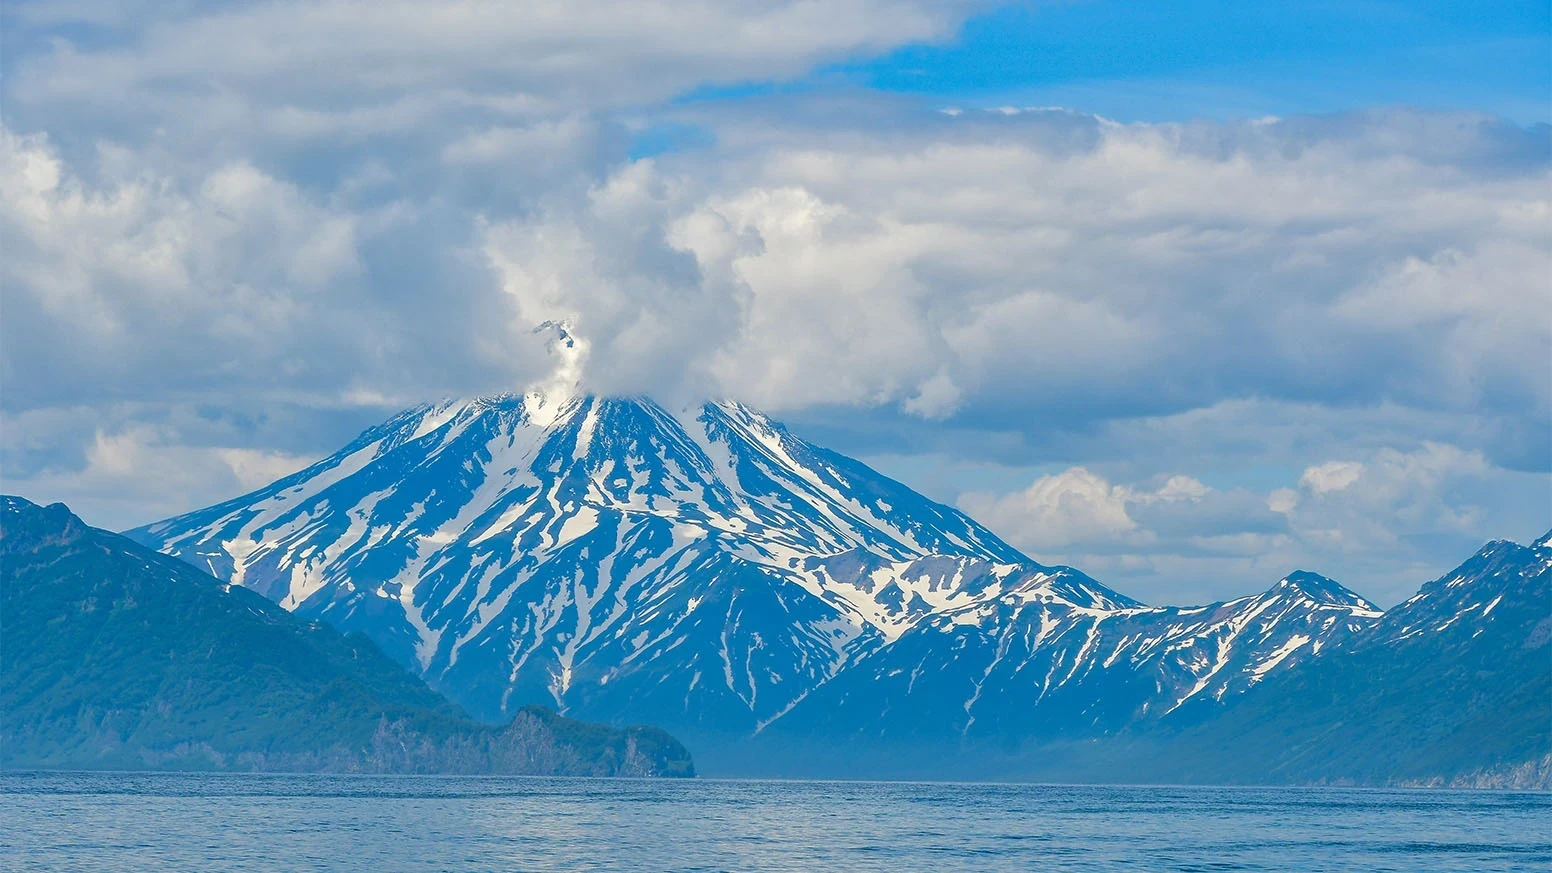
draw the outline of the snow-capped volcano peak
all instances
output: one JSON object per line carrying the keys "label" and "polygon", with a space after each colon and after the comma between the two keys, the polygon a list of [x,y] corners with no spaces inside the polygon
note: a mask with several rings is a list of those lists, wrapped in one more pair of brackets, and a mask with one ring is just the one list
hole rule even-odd
{"label": "snow-capped volcano peak", "polygon": [[[864,547],[900,560],[945,552],[1011,562],[1028,559],[955,510],[931,502],[859,464],[800,440],[762,414],[732,402],[708,403],[671,411],[645,398],[537,397],[530,393],[439,402],[412,410],[365,434],[348,448],[291,478],[300,481],[324,481],[337,494],[336,474],[358,479],[353,467],[379,468],[392,457],[395,472],[407,474],[391,488],[393,499],[436,493],[444,505],[455,497],[429,475],[454,460],[479,482],[462,505],[480,518],[496,507],[533,506],[571,517],[604,511],[671,518],[714,534],[732,534],[747,542],[729,546],[766,559],[828,554]],[[251,508],[253,498],[288,509],[297,503],[289,478],[240,500]]]}
{"label": "snow-capped volcano peak", "polygon": [[[1145,607],[1071,568],[1040,566],[959,511],[931,501],[859,462],[805,441],[760,412],[730,400],[671,409],[649,399],[590,397],[559,376],[550,384],[511,394],[440,402],[407,410],[308,468],[243,497],[130,532],[130,536],[344,630],[360,630],[475,714],[496,719],[527,703],[544,702],[588,718],[661,724],[688,734],[754,732],[781,719],[845,671],[912,692],[924,670],[967,679],[969,689],[953,704],[973,721],[997,701],[995,682],[1006,682],[1007,701],[1088,698],[1110,670],[1151,671],[1123,720],[1167,711],[1190,698],[1220,698],[1366,621],[1368,603],[1323,577],[1296,573],[1265,595],[1189,610]],[[587,350],[557,325],[557,357]]]}
{"label": "snow-capped volcano peak", "polygon": [[568,323],[560,321],[546,321],[534,329],[535,334],[548,334],[547,349],[555,365],[548,377],[532,386],[523,394],[524,410],[530,421],[541,426],[551,425],[575,405],[582,392],[582,378],[590,348],[588,341],[576,335]]}
{"label": "snow-capped volcano peak", "polygon": [[[855,461],[807,443],[758,412],[736,403],[708,403],[673,411],[645,398],[539,397],[530,392],[436,403],[408,411],[366,432],[340,452],[252,494],[134,532],[135,536],[294,609],[369,633],[394,654],[446,687],[464,669],[480,673],[467,682],[490,690],[458,695],[467,706],[489,715],[532,700],[533,693],[512,694],[537,674],[558,706],[567,707],[586,663],[600,685],[627,663],[643,663],[688,644],[713,599],[770,596],[783,619],[754,638],[729,642],[710,630],[703,677],[719,676],[749,712],[770,714],[807,684],[824,680],[850,658],[852,650],[898,624],[901,615],[876,613],[851,579],[838,582],[804,563],[813,558],[861,551],[875,561],[904,562],[936,555],[1020,565],[1029,559],[956,510],[933,502]],[[747,689],[725,675],[736,647],[757,658],[787,648],[777,679],[750,678]],[[758,688],[768,681],[785,681],[778,691]]]}

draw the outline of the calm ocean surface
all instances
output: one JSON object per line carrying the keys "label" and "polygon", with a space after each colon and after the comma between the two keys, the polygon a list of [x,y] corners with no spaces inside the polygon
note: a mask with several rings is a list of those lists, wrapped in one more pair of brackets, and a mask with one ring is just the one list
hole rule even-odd
{"label": "calm ocean surface", "polygon": [[829,782],[590,780],[586,779],[10,773],[0,778],[0,869],[7,871],[374,871],[580,871],[603,870],[746,871],[1131,871],[1135,870],[1464,871],[1552,869],[1552,795],[1493,792],[1107,787]]}

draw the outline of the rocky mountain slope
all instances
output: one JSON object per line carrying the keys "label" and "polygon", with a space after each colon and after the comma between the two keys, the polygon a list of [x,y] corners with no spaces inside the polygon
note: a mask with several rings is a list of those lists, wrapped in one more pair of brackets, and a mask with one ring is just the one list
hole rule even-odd
{"label": "rocky mountain slope", "polygon": [[20,498],[2,497],[0,501],[0,755],[4,767],[181,768],[624,775],[689,775],[694,771],[684,747],[662,731],[650,728],[615,729],[573,721],[537,707],[520,710],[501,728],[477,723],[382,654],[372,642],[289,613],[257,595],[113,534],[88,527],[60,504],[42,508]]}
{"label": "rocky mountain slope", "polygon": [[806,442],[762,414],[732,402],[671,411],[651,401],[533,394],[442,403],[406,411],[305,470],[233,501],[131,531],[130,537],[273,599],[298,614],[367,635],[449,697],[482,718],[503,719],[525,704],[544,702],[569,715],[613,723],[651,722],[712,749],[775,729],[811,736],[1101,736],[1243,692],[1375,622],[1380,612],[1337,583],[1296,573],[1263,595],[1197,608],[1146,607],[1070,568],[1040,566],[955,509],[932,502],[853,460]]}
{"label": "rocky mountain slope", "polygon": [[1038,583],[969,606],[945,610],[916,625],[893,645],[877,649],[804,702],[791,716],[790,730],[837,739],[1014,742],[1112,734],[1200,709],[1211,710],[1309,657],[1370,628],[1381,614],[1373,605],[1329,579],[1303,572],[1290,575],[1262,594],[1204,607],[1095,607]]}
{"label": "rocky mountain slope", "polygon": [[1417,595],[1388,611],[1369,630],[1296,670],[1277,677],[1230,709],[1171,738],[1167,752],[1148,764],[1164,778],[1199,781],[1244,781],[1246,772],[1256,772],[1262,781],[1432,784],[1552,788],[1552,535],[1527,546],[1496,540],[1453,571],[1423,586]]}

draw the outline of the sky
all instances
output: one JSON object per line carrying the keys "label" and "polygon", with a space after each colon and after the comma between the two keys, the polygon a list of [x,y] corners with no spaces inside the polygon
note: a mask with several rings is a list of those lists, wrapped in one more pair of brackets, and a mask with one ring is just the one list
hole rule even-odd
{"label": "sky", "polygon": [[122,529],[238,495],[327,454],[403,406],[446,396],[520,390],[555,378],[539,324],[562,319],[588,341],[582,387],[601,394],[648,394],[666,403],[736,397],[974,517],[1040,561],[1073,564],[1124,593],[1152,603],[1197,603],[1260,591],[1296,567],[1328,574],[1382,604],[1397,602],[1495,537],[1527,541],[1552,528],[1552,20],[1546,3],[940,3],[911,0],[724,2],[124,2],[15,0],[0,24],[0,487],[38,501],[64,500],[92,524]]}

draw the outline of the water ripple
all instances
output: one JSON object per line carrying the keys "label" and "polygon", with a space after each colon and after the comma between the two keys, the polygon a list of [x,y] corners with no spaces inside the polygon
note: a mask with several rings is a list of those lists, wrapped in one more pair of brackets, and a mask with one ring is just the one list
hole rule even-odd
{"label": "water ripple", "polygon": [[453,871],[597,871],[625,869],[692,871],[1070,871],[1467,871],[1552,869],[1552,795],[1534,793],[1336,789],[1179,788],[710,780],[669,781],[513,778],[107,773],[7,773],[0,776],[0,868],[9,871],[177,871],[332,870],[367,873]]}

